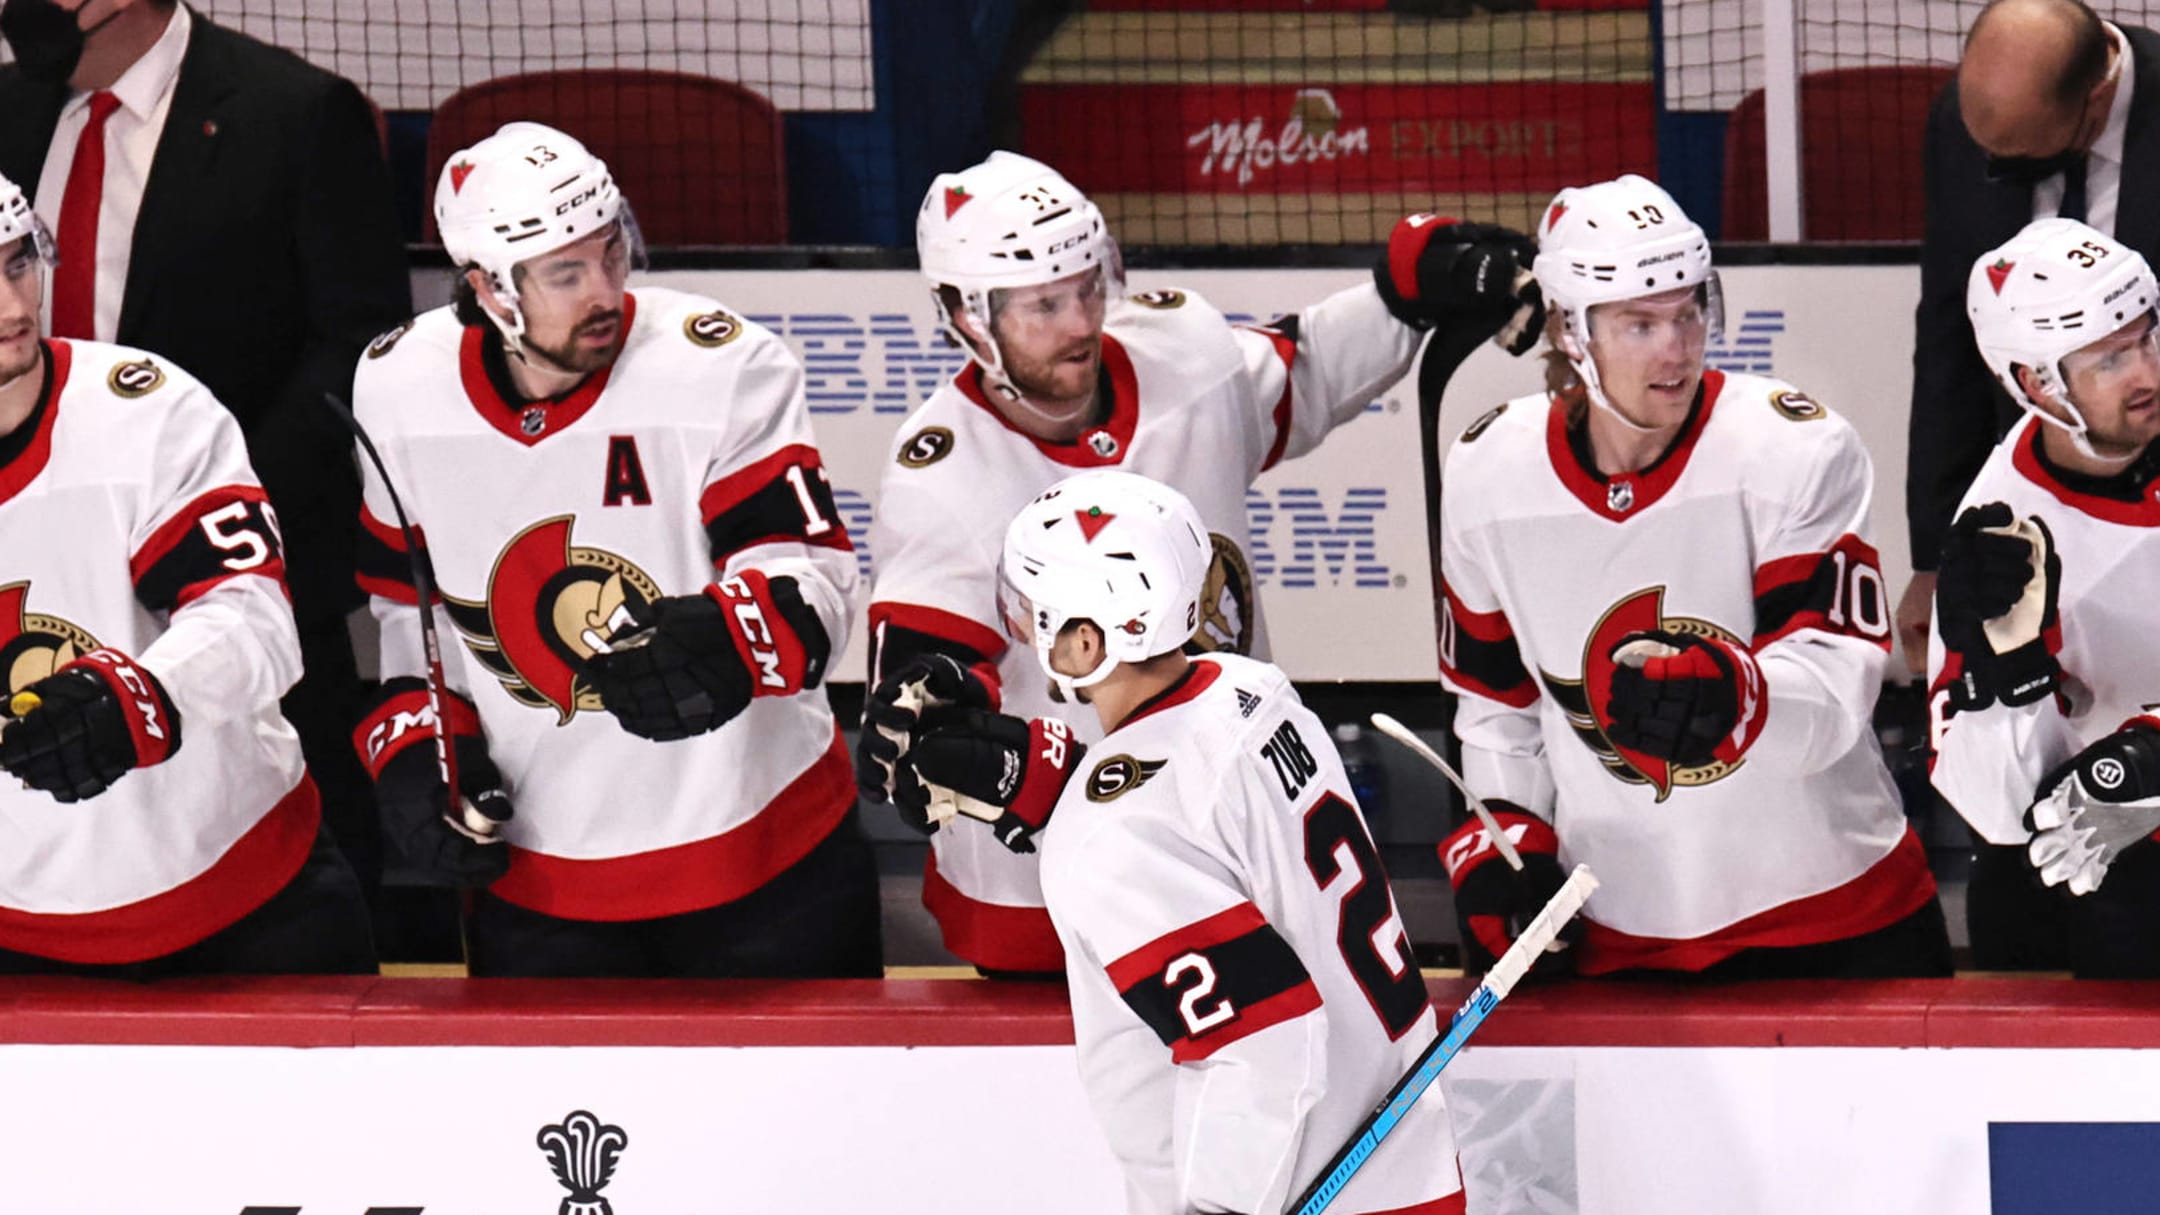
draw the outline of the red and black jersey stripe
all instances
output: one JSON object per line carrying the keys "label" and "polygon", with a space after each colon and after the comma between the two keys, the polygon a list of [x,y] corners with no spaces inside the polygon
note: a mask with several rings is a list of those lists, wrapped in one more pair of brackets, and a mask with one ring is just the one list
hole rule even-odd
{"label": "red and black jersey stripe", "polygon": [[1170,1049],[1174,1063],[1196,1062],[1253,1033],[1319,1009],[1322,998],[1296,953],[1249,901],[1175,931],[1107,965],[1107,974],[1126,1002]]}
{"label": "red and black jersey stripe", "polygon": [[130,563],[137,599],[151,611],[168,612],[181,608],[226,579],[243,576],[265,576],[284,588],[285,574],[280,538],[263,490],[257,486],[225,486],[204,493],[166,521],[143,544]]}
{"label": "red and black jersey stripe", "polygon": [[1848,533],[1824,552],[1792,555],[1767,562],[1757,569],[1754,582],[1755,633],[1751,648],[1757,649],[1805,628],[1854,637],[1889,648],[1892,614],[1875,547]]}
{"label": "red and black jersey stripe", "polygon": [[899,671],[914,659],[933,652],[950,656],[981,678],[997,700],[1001,682],[996,663],[1006,646],[1001,634],[961,615],[905,603],[875,602],[869,609],[870,633],[869,687],[875,689],[883,673]]}
{"label": "red and black jersey stripe", "polygon": [[404,534],[400,529],[377,519],[364,504],[360,518],[361,524],[356,551],[356,582],[365,593],[384,597],[402,604],[417,606],[418,600],[412,565]]}
{"label": "red and black jersey stripe", "polygon": [[782,448],[709,484],[701,494],[700,507],[714,566],[723,566],[733,554],[764,543],[797,542],[853,553],[853,547],[835,505],[833,494],[817,449],[802,443]]}
{"label": "red and black jersey stripe", "polygon": [[1282,391],[1273,408],[1272,417],[1275,433],[1263,465],[1263,469],[1272,469],[1284,456],[1291,433],[1294,403],[1292,374],[1295,367],[1298,346],[1300,323],[1296,313],[1277,318],[1267,326],[1244,326],[1268,338],[1284,367],[1285,380]]}
{"label": "red and black jersey stripe", "polygon": [[1515,708],[1525,708],[1537,700],[1540,691],[1524,665],[1512,628],[1503,612],[1480,613],[1467,608],[1443,581],[1442,589],[1446,610],[1440,642],[1440,664],[1444,674],[1464,688]]}

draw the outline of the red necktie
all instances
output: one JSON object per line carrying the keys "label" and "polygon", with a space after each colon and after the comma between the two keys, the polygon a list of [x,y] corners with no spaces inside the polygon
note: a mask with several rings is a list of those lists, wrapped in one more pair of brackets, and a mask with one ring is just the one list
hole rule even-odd
{"label": "red necktie", "polygon": [[91,96],[88,121],[79,137],[65,187],[56,237],[60,263],[53,276],[52,336],[62,338],[94,339],[98,224],[106,159],[104,131],[107,120],[120,104],[115,94],[100,90]]}

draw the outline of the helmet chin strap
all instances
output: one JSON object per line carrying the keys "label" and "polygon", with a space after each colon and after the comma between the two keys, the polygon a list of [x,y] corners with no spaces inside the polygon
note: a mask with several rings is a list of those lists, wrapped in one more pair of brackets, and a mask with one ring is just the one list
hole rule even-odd
{"label": "helmet chin strap", "polygon": [[2127,467],[2136,460],[2140,452],[2134,451],[2125,455],[2110,455],[2099,452],[2091,442],[2088,427],[2080,410],[2064,396],[2057,396],[2053,398],[2075,421],[2067,421],[2037,406],[2030,410],[2046,423],[2052,425],[2064,433],[2076,450],[2086,458],[2107,467],[2111,471]]}
{"label": "helmet chin strap", "polygon": [[[981,343],[968,339],[964,333],[959,334],[972,362],[981,370],[985,383],[1002,401],[1014,405],[1046,426],[1057,427],[1070,424],[1072,416],[1049,413],[1031,400],[1006,371],[1001,347],[991,330],[986,312],[970,303],[965,305],[968,317],[985,335]],[[986,358],[978,346],[987,346],[990,354]]]}
{"label": "helmet chin strap", "polygon": [[1641,425],[1628,418],[1615,407],[1603,391],[1594,360],[1588,349],[1587,318],[1582,319],[1583,333],[1576,332],[1577,318],[1571,314],[1564,322],[1565,334],[1570,348],[1563,351],[1576,375],[1583,384],[1590,402],[1627,430],[1639,434],[1652,434],[1663,428]]}

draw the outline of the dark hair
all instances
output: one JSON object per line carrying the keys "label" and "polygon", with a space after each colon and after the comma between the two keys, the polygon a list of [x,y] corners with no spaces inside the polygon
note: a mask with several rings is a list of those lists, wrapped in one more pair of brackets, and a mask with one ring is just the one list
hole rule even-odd
{"label": "dark hair", "polygon": [[2105,79],[2112,39],[2098,15],[2080,0],[2065,0],[2075,10],[2071,18],[2076,25],[2071,53],[2054,90],[2053,103],[2066,108],[2081,105],[2085,97]]}
{"label": "dark hair", "polygon": [[[471,283],[470,273],[474,271],[486,273],[476,262],[458,266],[452,288],[452,302],[454,315],[460,324],[470,327],[488,324],[487,311],[478,299],[477,290]],[[522,266],[515,266],[512,270],[513,284],[520,284],[524,273]]]}

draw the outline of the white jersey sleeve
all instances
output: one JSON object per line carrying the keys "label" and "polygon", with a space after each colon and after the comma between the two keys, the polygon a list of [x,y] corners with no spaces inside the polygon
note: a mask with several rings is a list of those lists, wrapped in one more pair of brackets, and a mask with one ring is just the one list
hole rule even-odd
{"label": "white jersey sleeve", "polygon": [[1248,470],[1248,480],[1284,459],[1296,458],[1314,450],[1331,430],[1360,416],[1368,404],[1407,373],[1424,335],[1393,318],[1374,285],[1368,282],[1337,292],[1295,314],[1263,327],[1238,327],[1235,331],[1244,357],[1253,406],[1265,413],[1264,424],[1274,437],[1259,465]]}
{"label": "white jersey sleeve", "polygon": [[153,611],[168,613],[167,629],[137,657],[163,683],[185,723],[246,720],[275,704],[300,677],[301,665],[296,628],[285,584],[282,541],[266,496],[251,466],[237,422],[202,386],[175,370],[163,394],[172,398],[146,417],[159,431],[149,449],[159,456],[149,467],[151,513],[138,521],[131,539],[138,600]]}
{"label": "white jersey sleeve", "polygon": [[[1132,815],[1084,837],[1085,856],[1064,861],[1067,870],[1119,875],[1115,882],[1078,883],[1050,894],[1068,949],[1068,965],[1103,973],[1152,1036],[1128,1021],[1107,1041],[1086,1044],[1090,1070],[1125,1078],[1128,1083],[1091,1085],[1091,1092],[1144,1088],[1148,1073],[1169,1074],[1169,1088],[1150,1100],[1172,1126],[1161,1165],[1170,1175],[1177,1211],[1280,1211],[1302,1181],[1294,1175],[1304,1127],[1326,1079],[1327,1027],[1316,988],[1294,949],[1268,920],[1222,861],[1160,817]],[[1106,1128],[1140,1113],[1121,1102],[1120,1108],[1096,1110]]]}
{"label": "white jersey sleeve", "polygon": [[1464,780],[1483,797],[1505,799],[1549,819],[1556,800],[1556,786],[1545,756],[1538,704],[1540,691],[1521,655],[1514,631],[1492,586],[1487,555],[1480,550],[1474,530],[1461,523],[1476,516],[1461,496],[1480,492],[1468,466],[1476,457],[1475,441],[1506,406],[1473,422],[1450,450],[1442,483],[1442,562],[1439,613],[1440,670],[1443,683],[1458,696],[1454,725],[1461,747]]}
{"label": "white jersey sleeve", "polygon": [[722,580],[752,567],[769,578],[791,577],[826,629],[831,655],[844,651],[857,604],[858,564],[811,430],[801,363],[776,335],[748,325],[740,351],[717,370],[730,420],[709,463],[699,506],[716,568]]}
{"label": "white jersey sleeve", "polygon": [[1754,652],[1766,682],[1769,710],[1751,757],[1797,772],[1816,772],[1846,755],[1869,724],[1888,654],[1891,606],[1870,532],[1872,463],[1856,432],[1841,418],[1827,414],[1798,424],[1818,428],[1795,453],[1813,457],[1799,466],[1805,473],[1776,485],[1755,524],[1756,542]]}

